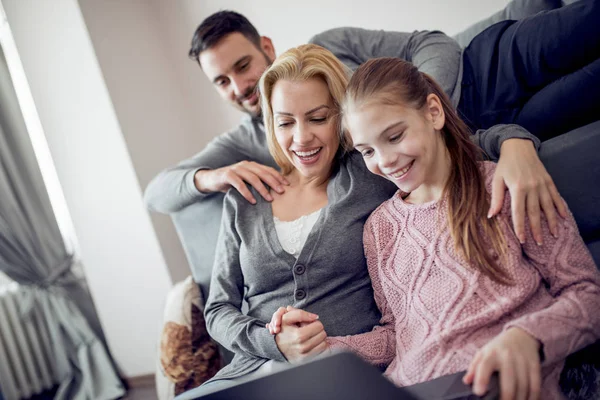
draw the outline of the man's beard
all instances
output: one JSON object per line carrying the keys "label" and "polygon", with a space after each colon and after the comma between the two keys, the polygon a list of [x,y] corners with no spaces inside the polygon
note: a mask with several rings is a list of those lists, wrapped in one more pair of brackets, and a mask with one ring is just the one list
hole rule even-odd
{"label": "man's beard", "polygon": [[[248,114],[254,119],[262,119],[262,108],[258,106],[258,110],[255,112],[248,110],[242,103],[254,93],[257,93],[258,100],[257,104],[260,104],[260,100],[259,85],[260,77],[254,86],[254,87],[248,89],[243,95],[236,98],[239,106],[242,111]],[[271,66],[274,60],[271,60],[265,52],[261,49],[259,49],[264,58],[266,62],[266,67],[263,73]]]}
{"label": "man's beard", "polygon": [[[253,118],[262,118],[262,111],[260,106],[256,112],[254,112],[246,108],[243,103],[255,93],[258,95],[258,80],[255,85],[247,90],[242,96],[237,96],[236,100],[239,106],[243,111],[247,113]],[[257,101],[257,106],[259,103]]]}

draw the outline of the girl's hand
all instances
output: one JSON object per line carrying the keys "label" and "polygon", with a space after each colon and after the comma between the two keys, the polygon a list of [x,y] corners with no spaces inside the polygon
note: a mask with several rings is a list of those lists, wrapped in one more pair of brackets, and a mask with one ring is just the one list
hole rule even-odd
{"label": "girl's hand", "polygon": [[479,396],[484,395],[487,390],[487,386],[492,375],[495,371],[499,372],[501,400],[523,399],[534,400],[539,399],[541,384],[541,369],[539,352],[540,346],[539,341],[520,328],[510,328],[496,337],[478,351],[472,361],[463,379],[464,384],[472,384],[474,393]]}

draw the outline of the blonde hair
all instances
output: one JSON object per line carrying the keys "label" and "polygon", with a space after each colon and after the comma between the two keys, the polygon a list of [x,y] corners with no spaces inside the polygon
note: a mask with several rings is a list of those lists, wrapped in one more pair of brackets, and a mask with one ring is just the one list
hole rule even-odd
{"label": "blonde hair", "polygon": [[272,91],[275,85],[279,80],[298,81],[305,81],[311,79],[320,79],[327,85],[334,107],[333,111],[340,142],[340,149],[344,152],[351,148],[346,138],[342,132],[340,117],[340,112],[349,78],[350,73],[346,66],[329,51],[320,46],[312,44],[306,44],[288,50],[277,58],[261,77],[259,84],[262,111],[267,138],[268,147],[271,154],[282,170],[283,175],[289,174],[294,168],[279,145],[275,136],[274,117],[271,102]]}

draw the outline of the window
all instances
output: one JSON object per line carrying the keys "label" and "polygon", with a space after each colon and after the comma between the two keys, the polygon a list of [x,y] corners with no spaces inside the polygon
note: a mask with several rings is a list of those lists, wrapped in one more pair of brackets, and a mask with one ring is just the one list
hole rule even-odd
{"label": "window", "polygon": [[56,219],[68,252],[75,255],[77,260],[78,247],[73,225],[51,155],[43,130],[24,71],[4,10],[0,0],[0,46],[4,54],[25,123],[42,175]]}

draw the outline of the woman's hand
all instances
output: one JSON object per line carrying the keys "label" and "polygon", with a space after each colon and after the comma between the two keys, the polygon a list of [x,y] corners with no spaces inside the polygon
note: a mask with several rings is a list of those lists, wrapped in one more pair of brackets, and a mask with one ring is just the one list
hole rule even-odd
{"label": "woman's hand", "polygon": [[287,312],[287,307],[291,307],[292,306],[289,306],[285,307],[279,307],[273,315],[271,321],[265,325],[266,327],[272,335],[274,335],[280,332],[283,315]]}
{"label": "woman's hand", "polygon": [[277,334],[280,332],[284,314],[290,311],[295,310],[301,311],[298,313],[296,313],[295,320],[300,326],[309,323],[316,321],[318,319],[318,315],[301,310],[295,308],[291,306],[281,307],[274,313],[270,322],[265,325],[271,334]]}
{"label": "woman's hand", "polygon": [[492,198],[488,218],[499,213],[504,202],[504,194],[507,187],[511,195],[511,210],[514,230],[521,243],[525,243],[525,216],[528,216],[534,239],[538,244],[542,244],[541,212],[543,211],[549,224],[550,231],[555,237],[557,233],[557,211],[565,219],[567,215],[566,207],[557,190],[552,179],[541,162],[531,141],[520,139],[509,139],[502,144],[501,153],[493,180],[492,189]]}
{"label": "woman's hand", "polygon": [[271,322],[266,324],[266,328],[269,329],[270,333],[276,335],[275,340],[279,349],[289,362],[294,362],[299,361],[305,358],[317,355],[328,349],[328,345],[326,341],[327,336],[323,324],[319,321],[317,315],[289,306],[285,308],[281,306],[274,314]]}
{"label": "woman's hand", "polygon": [[539,399],[541,384],[541,368],[539,354],[540,342],[520,328],[510,328],[497,336],[476,353],[463,379],[464,384],[472,384],[474,393],[479,396],[484,395],[492,375],[495,371],[499,371],[501,400],[523,399],[534,400]]}

